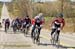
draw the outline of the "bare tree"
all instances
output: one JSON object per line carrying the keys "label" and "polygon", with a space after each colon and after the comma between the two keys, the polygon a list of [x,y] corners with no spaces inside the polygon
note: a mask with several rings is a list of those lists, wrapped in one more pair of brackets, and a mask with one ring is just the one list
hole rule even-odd
{"label": "bare tree", "polygon": [[[29,16],[32,17],[32,8],[31,8],[31,2],[29,0],[13,0],[11,5],[9,3],[9,9],[12,11],[11,13],[12,13],[12,15],[14,15],[14,16],[20,16],[20,17],[23,17],[28,15]],[[11,10],[12,7],[12,10]],[[11,6],[12,5],[12,6]]]}

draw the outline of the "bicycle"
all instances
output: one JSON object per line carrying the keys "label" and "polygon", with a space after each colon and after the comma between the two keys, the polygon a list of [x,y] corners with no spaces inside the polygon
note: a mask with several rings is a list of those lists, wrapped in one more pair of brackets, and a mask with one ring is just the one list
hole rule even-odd
{"label": "bicycle", "polygon": [[27,29],[29,29],[28,26],[30,25],[25,25],[27,26],[23,28],[23,32],[25,36],[27,35],[29,30]]}
{"label": "bicycle", "polygon": [[15,33],[17,32],[17,24],[13,24],[12,26],[14,34]]}
{"label": "bicycle", "polygon": [[40,41],[38,30],[40,27],[36,25],[33,36],[33,42],[39,45]]}
{"label": "bicycle", "polygon": [[[51,44],[53,45],[57,45],[58,48],[60,44],[60,42],[58,35],[59,36],[57,33],[57,29],[54,34],[53,32],[53,34],[51,38]],[[57,39],[58,36],[58,40]]]}
{"label": "bicycle", "polygon": [[13,32],[16,33],[17,29],[17,27],[13,26]]}
{"label": "bicycle", "polygon": [[9,29],[9,25],[7,23],[5,26],[5,30],[6,34],[8,29]]}

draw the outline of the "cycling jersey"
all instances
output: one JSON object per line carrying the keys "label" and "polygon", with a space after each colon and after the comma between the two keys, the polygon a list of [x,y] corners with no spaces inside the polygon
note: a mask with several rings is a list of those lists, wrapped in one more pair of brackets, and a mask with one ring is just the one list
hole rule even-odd
{"label": "cycling jersey", "polygon": [[6,24],[10,25],[10,22],[7,18],[5,21],[5,26]]}
{"label": "cycling jersey", "polygon": [[[52,26],[55,28],[57,27],[58,29],[59,27],[63,28],[65,24],[65,22],[63,18],[57,18],[51,23],[55,25]],[[62,23],[62,27],[61,25]]]}
{"label": "cycling jersey", "polygon": [[22,25],[23,28],[28,27],[29,27],[31,23],[31,19],[29,17],[28,19],[26,18],[24,19],[23,19],[22,23],[23,27]]}
{"label": "cycling jersey", "polygon": [[22,21],[24,22],[22,23],[31,24],[31,19],[30,18],[26,19],[26,18]]}
{"label": "cycling jersey", "polygon": [[41,25],[41,21],[38,17],[38,19],[35,19],[35,25],[41,26],[39,25]]}
{"label": "cycling jersey", "polygon": [[37,19],[32,19],[32,25],[39,24],[41,25],[45,22],[39,19],[38,21],[38,17]]}
{"label": "cycling jersey", "polygon": [[31,22],[33,26],[35,23],[35,19],[31,19],[33,20]]}

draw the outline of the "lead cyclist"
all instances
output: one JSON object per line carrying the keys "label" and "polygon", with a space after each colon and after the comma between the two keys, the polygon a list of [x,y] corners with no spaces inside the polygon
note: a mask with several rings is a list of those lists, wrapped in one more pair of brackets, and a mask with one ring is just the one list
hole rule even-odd
{"label": "lead cyclist", "polygon": [[[52,29],[51,34],[51,38],[53,34],[56,33],[57,33],[58,37],[57,35],[57,40],[56,41],[58,42],[60,32],[63,28],[65,25],[65,21],[63,17],[63,14],[58,14],[54,20],[53,21],[51,25]],[[56,31],[56,32],[55,33],[55,31]]]}

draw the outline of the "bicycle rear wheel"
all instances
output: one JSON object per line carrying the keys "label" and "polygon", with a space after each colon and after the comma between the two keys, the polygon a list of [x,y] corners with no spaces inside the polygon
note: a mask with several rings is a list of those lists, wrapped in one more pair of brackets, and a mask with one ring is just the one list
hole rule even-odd
{"label": "bicycle rear wheel", "polygon": [[10,28],[7,26],[5,26],[5,31],[7,34],[7,30]]}

